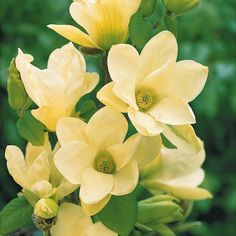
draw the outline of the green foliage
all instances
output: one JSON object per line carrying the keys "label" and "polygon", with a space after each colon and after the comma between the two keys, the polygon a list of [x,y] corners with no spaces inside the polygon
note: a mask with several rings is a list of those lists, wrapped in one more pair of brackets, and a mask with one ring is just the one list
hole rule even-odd
{"label": "green foliage", "polygon": [[136,198],[134,193],[132,193],[127,195],[121,196],[112,196],[111,200],[109,202],[106,206],[102,211],[98,213],[98,217],[102,222],[102,223],[122,236],[128,236],[132,229],[136,221],[138,212],[138,207]]}
{"label": "green foliage", "polygon": [[42,123],[41,123],[36,119],[32,116],[31,111],[25,111],[21,117],[19,119],[16,124],[17,127],[20,135],[25,139],[30,142],[35,146],[43,146],[44,142],[44,127]]}
{"label": "green foliage", "polygon": [[0,213],[0,235],[5,235],[26,226],[32,225],[32,222],[31,217],[33,212],[33,208],[24,197],[21,196],[14,199],[7,204]]}

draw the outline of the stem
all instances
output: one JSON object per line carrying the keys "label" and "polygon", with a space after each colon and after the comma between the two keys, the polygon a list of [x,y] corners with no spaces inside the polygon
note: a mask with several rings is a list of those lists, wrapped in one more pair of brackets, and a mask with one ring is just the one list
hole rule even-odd
{"label": "stem", "polygon": [[48,231],[43,231],[43,236],[51,236],[50,230]]}

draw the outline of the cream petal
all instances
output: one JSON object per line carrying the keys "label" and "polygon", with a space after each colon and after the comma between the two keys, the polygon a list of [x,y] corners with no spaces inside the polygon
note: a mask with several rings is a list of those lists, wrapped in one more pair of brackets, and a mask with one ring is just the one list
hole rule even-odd
{"label": "cream petal", "polygon": [[130,14],[130,16],[134,14],[138,9],[141,3],[141,0],[134,0],[136,1],[132,0],[124,0],[124,2],[125,2],[127,6],[127,10],[129,10]]}
{"label": "cream petal", "polygon": [[69,142],[64,144],[55,154],[54,158],[54,162],[56,167],[65,178],[73,184],[80,184],[81,182],[82,173],[84,169],[93,164],[94,159],[96,155],[96,150],[93,148],[82,142],[78,141],[71,141]]}
{"label": "cream petal", "polygon": [[96,222],[96,223],[88,227],[88,229],[86,231],[86,236],[118,236],[118,234],[114,232],[105,226],[100,222]]}
{"label": "cream petal", "polygon": [[165,92],[173,96],[180,97],[184,99],[188,102],[189,102],[195,99],[199,94],[202,90],[206,82],[208,74],[208,67],[206,67],[194,61],[188,60],[184,61],[181,61],[176,63],[171,74],[168,79],[167,88],[166,86]]}
{"label": "cream petal", "polygon": [[125,103],[115,95],[113,91],[114,83],[115,82],[111,82],[107,84],[102,88],[100,90],[97,94],[97,97],[99,101],[108,106],[112,108],[121,112],[127,112],[128,105]]}
{"label": "cream petal", "polygon": [[56,189],[57,196],[58,200],[62,200],[61,199],[75,191],[79,186],[79,185],[72,184],[65,179],[63,178],[61,181],[61,182],[57,188]]}
{"label": "cream petal", "polygon": [[144,166],[149,163],[153,160],[159,155],[162,145],[162,141],[160,135],[156,135],[158,136],[147,137],[149,136],[141,136],[141,138],[138,145],[136,150],[134,154],[134,159],[136,159],[140,167]]}
{"label": "cream petal", "polygon": [[81,207],[77,205],[70,203],[64,203],[60,206],[59,211],[59,215],[58,213],[56,224],[52,226],[52,227],[50,231],[52,235],[53,236],[83,236],[87,235],[85,233],[87,229],[91,224],[92,226],[92,222],[91,218],[85,215]]}
{"label": "cream petal", "polygon": [[154,106],[154,107],[150,109],[149,113],[158,121],[167,124],[173,125],[177,125],[192,124],[196,122],[195,117],[192,110],[188,104],[182,99],[176,97],[162,96],[164,97],[159,96],[157,100],[158,100]]}
{"label": "cream petal", "polygon": [[129,162],[130,162],[133,157],[139,143],[141,136],[136,134],[127,139],[124,143],[120,144],[116,144],[111,146],[107,148],[107,150],[112,156],[114,160],[116,167],[116,171],[118,171],[124,167]]}
{"label": "cream petal", "polygon": [[116,173],[114,175],[114,181],[113,190],[112,188],[111,194],[119,196],[128,194],[129,193],[133,191],[137,185],[139,177],[139,173],[137,161],[134,160],[134,161],[129,162],[128,164]]}
{"label": "cream petal", "polygon": [[162,32],[156,35],[148,42],[144,48],[141,53],[141,61],[145,63],[143,63],[142,69],[140,74],[142,78],[144,78],[149,74],[154,71],[155,71],[160,68],[167,62],[171,60],[175,63],[177,56],[177,50],[178,50],[175,36],[170,32],[168,31],[162,31]]}
{"label": "cream petal", "polygon": [[39,155],[28,169],[27,178],[29,182],[30,186],[31,186],[38,182],[42,180],[49,180],[50,172],[48,158],[48,153],[45,151]]}
{"label": "cream petal", "polygon": [[86,132],[86,123],[78,118],[68,117],[63,117],[65,118],[61,118],[57,123],[56,130],[57,137],[59,141],[60,144],[62,145],[70,141],[77,140],[77,141],[81,141],[87,143],[88,143]]}
{"label": "cream petal", "polygon": [[105,198],[98,202],[93,204],[88,204],[84,203],[81,199],[81,204],[82,208],[86,215],[91,216],[96,214],[104,208],[109,201],[111,197],[111,196],[109,193]]}
{"label": "cream petal", "polygon": [[50,182],[49,184],[49,182],[45,180],[41,180],[41,181],[36,182],[31,188],[30,190],[40,198],[40,199],[45,197],[49,194],[52,189],[52,186]]}
{"label": "cream petal", "polygon": [[53,30],[70,41],[83,46],[88,47],[94,48],[98,48],[98,46],[94,43],[90,37],[90,36],[83,32],[79,29],[71,25],[55,25],[51,24],[47,27]]}
{"label": "cream petal", "polygon": [[84,82],[85,84],[84,89],[82,95],[84,95],[93,91],[93,90],[97,85],[99,81],[99,76],[98,74],[93,72],[91,73],[88,72],[83,75],[84,77]]}
{"label": "cream petal", "polygon": [[172,143],[176,146],[181,150],[190,154],[197,154],[201,149],[201,144],[198,138],[195,133],[195,132],[191,125],[180,125],[176,126],[170,125],[165,125],[165,127],[163,131],[164,136]]}
{"label": "cream petal", "polygon": [[27,187],[28,183],[26,176],[27,170],[28,169],[24,159],[24,157],[22,152],[18,147],[11,145],[6,146],[5,157],[7,161],[7,167],[9,172],[13,178],[15,182],[21,186],[23,188]]}
{"label": "cream petal", "polygon": [[108,107],[103,107],[103,108],[96,112],[92,117],[89,122],[87,126],[87,130],[88,136],[92,144],[96,146],[99,150],[102,150],[111,145],[116,144],[122,143],[126,135],[128,128],[128,124],[124,116],[120,113]]}
{"label": "cream petal", "polygon": [[82,201],[86,204],[94,204],[105,198],[110,192],[112,190],[113,184],[113,175],[109,174],[105,174],[97,171],[91,167],[90,167],[83,171],[81,187],[80,188],[80,197]]}
{"label": "cream petal", "polygon": [[107,61],[108,65],[109,72],[113,81],[117,82],[121,80],[126,80],[131,83],[131,80],[134,84],[140,67],[140,59],[139,54],[136,49],[132,46],[127,44],[117,44],[119,45],[114,45],[109,52]]}
{"label": "cream petal", "polygon": [[128,110],[128,115],[132,123],[135,127],[139,133],[145,136],[155,136],[159,134],[163,131],[164,128],[160,122],[156,121],[150,115],[139,111],[135,111],[131,109]]}

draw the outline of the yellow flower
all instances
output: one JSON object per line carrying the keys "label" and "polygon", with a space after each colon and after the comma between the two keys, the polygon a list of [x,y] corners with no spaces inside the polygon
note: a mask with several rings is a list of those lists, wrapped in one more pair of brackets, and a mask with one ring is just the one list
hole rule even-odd
{"label": "yellow flower", "polygon": [[49,25],[48,27],[52,29],[64,37],[68,39],[73,42],[86,47],[94,48],[98,48],[104,50],[108,50],[113,45],[119,43],[125,42],[128,37],[128,27],[130,20],[131,16],[136,12],[140,5],[141,0],[112,0],[114,1],[106,0],[77,0],[71,4],[70,9],[70,13],[72,17],[80,26],[84,28],[85,32],[71,25]]}
{"label": "yellow flower", "polygon": [[201,151],[195,155],[191,155],[182,151],[178,149],[168,149],[163,146],[160,155],[154,160],[146,166],[140,171],[141,179],[141,184],[151,192],[151,193],[156,194],[162,191],[169,193],[181,199],[192,200],[197,200],[209,198],[212,198],[212,196],[207,190],[197,187],[197,186],[201,184],[204,178],[204,172],[201,166],[205,159],[205,153],[202,141],[201,144]]}
{"label": "yellow flower", "polygon": [[85,215],[80,206],[70,203],[64,203],[59,207],[59,212],[56,223],[51,229],[50,231],[52,235],[53,236],[118,236],[118,234],[112,231],[105,226],[100,222],[93,223],[90,217],[86,215]]}
{"label": "yellow flower", "polygon": [[106,205],[111,195],[124,195],[133,191],[137,184],[139,176],[138,165],[134,155],[140,139],[140,135],[133,135],[124,142],[125,137],[128,129],[128,124],[124,116],[120,113],[108,107],[104,107],[94,114],[87,124],[79,119],[70,117],[60,119],[57,126],[57,136],[60,143],[61,147],[55,154],[54,162],[56,167],[67,180],[74,184],[80,184],[80,195],[82,206],[88,214],[94,214]]}
{"label": "yellow flower", "polygon": [[[205,85],[208,73],[208,68],[198,63],[189,60],[176,62],[177,56],[177,43],[173,34],[167,31],[163,31],[152,38],[143,49],[140,55],[133,46],[125,44],[121,44],[113,46],[108,55],[108,66],[109,72],[113,81],[104,86],[97,94],[98,99],[103,103],[116,109],[122,112],[127,112],[130,119],[139,133],[146,136],[158,135],[170,126],[177,126],[191,124],[195,123],[195,117],[188,103],[198,96]],[[186,127],[182,136],[193,134],[190,127]],[[172,128],[169,132],[174,132]],[[174,135],[179,137],[181,135]]]}
{"label": "yellow flower", "polygon": [[19,49],[16,59],[16,66],[20,73],[22,81],[29,96],[37,105],[39,108],[32,111],[33,116],[40,121],[50,130],[54,131],[56,126],[57,120],[62,117],[70,116],[74,108],[80,97],[94,89],[98,82],[98,75],[95,73],[86,73],[86,68],[85,61],[81,53],[74,47],[72,43],[69,43],[61,48],[53,51],[49,57],[47,69],[41,70],[31,64],[34,58],[30,55],[25,54]]}
{"label": "yellow flower", "polygon": [[58,201],[75,190],[79,186],[71,184],[67,181],[58,173],[54,170],[52,158],[53,159],[51,147],[46,134],[45,136],[45,142],[44,146],[34,146],[30,143],[27,144],[25,158],[22,152],[18,147],[11,145],[7,145],[5,155],[7,162],[7,167],[9,172],[17,184],[18,184],[23,188],[23,192],[25,191],[29,191],[37,197],[37,199],[49,197],[56,194]]}

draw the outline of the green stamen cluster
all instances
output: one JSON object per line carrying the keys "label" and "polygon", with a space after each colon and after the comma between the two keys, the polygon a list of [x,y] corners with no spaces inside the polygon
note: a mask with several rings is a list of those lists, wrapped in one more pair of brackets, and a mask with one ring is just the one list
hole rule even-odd
{"label": "green stamen cluster", "polygon": [[150,108],[154,101],[153,97],[151,93],[152,92],[146,91],[137,91],[136,94],[136,102],[138,106],[141,110],[145,110],[149,108]]}
{"label": "green stamen cluster", "polygon": [[116,167],[112,157],[110,153],[106,152],[100,152],[95,159],[95,169],[98,171],[103,173],[110,174],[114,173]]}

